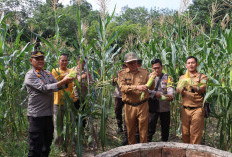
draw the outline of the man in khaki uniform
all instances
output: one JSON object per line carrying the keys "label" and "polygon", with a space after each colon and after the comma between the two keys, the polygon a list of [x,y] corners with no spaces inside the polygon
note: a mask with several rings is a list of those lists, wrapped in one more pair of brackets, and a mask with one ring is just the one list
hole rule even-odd
{"label": "man in khaki uniform", "polygon": [[[186,67],[189,72],[192,83],[190,84],[190,88],[186,87],[183,88],[180,86],[183,82],[185,78],[185,75],[182,75],[179,80],[179,82],[177,88],[177,93],[180,93],[182,96],[182,102],[183,106],[181,110],[182,130],[182,139],[184,143],[196,144],[200,144],[204,125],[204,114],[203,101],[204,97],[203,96],[206,90],[207,76],[198,72],[197,71],[197,58],[191,56],[187,58],[187,60]],[[203,85],[198,86],[199,83],[203,83]]]}
{"label": "man in khaki uniform", "polygon": [[[125,61],[124,61],[127,67],[127,68],[120,71],[118,75],[119,82],[119,86],[122,93],[122,100],[125,104],[124,108],[125,118],[126,128],[127,126],[128,142],[130,144],[134,144],[136,143],[135,139],[136,127],[136,121],[138,121],[139,128],[140,142],[143,143],[147,143],[148,121],[149,110],[148,101],[149,95],[148,91],[148,86],[147,88],[146,84],[149,78],[149,73],[146,69],[140,68],[138,68],[137,63],[137,57],[135,53],[131,52],[125,55]],[[142,92],[146,92],[143,100],[139,100]],[[154,81],[152,85],[149,89],[154,89],[155,82],[154,84]],[[153,76],[156,73],[152,73]]]}

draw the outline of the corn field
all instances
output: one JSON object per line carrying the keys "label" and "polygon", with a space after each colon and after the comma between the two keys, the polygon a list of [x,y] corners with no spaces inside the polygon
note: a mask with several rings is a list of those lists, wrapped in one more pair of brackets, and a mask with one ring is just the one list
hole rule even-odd
{"label": "corn field", "polygon": [[[75,151],[78,156],[81,156],[83,152],[83,143],[91,142],[97,147],[96,151],[105,151],[110,143],[109,128],[112,124],[110,120],[111,112],[113,105],[112,93],[114,88],[111,84],[111,76],[116,74],[116,71],[120,70],[121,62],[119,58],[123,58],[124,54],[131,51],[136,52],[139,58],[143,59],[143,67],[151,71],[151,65],[150,61],[155,58],[160,58],[164,65],[164,71],[171,75],[176,83],[181,75],[185,73],[185,64],[187,56],[191,55],[197,57],[199,61],[198,71],[207,75],[209,79],[205,100],[211,103],[212,112],[209,118],[205,120],[205,127],[203,139],[204,144],[228,151],[232,152],[232,47],[232,33],[231,26],[224,28],[219,25],[213,24],[209,18],[208,23],[210,29],[207,34],[201,27],[193,25],[193,19],[189,21],[188,13],[177,15],[173,15],[172,20],[165,19],[164,22],[151,28],[151,38],[145,42],[139,40],[131,41],[130,46],[120,47],[117,44],[117,38],[120,33],[120,29],[114,32],[109,33],[108,27],[114,17],[114,13],[111,15],[104,14],[99,17],[99,23],[95,26],[99,37],[89,42],[86,42],[82,25],[83,23],[80,17],[81,12],[77,8],[78,38],[75,48],[69,48],[73,51],[69,63],[69,67],[75,66],[75,56],[80,55],[87,58],[87,66],[88,72],[93,76],[94,84],[88,85],[88,94],[82,105],[89,106],[83,111],[79,111],[69,105],[71,102],[67,97],[65,105],[68,112],[65,116],[65,132],[64,130],[65,141],[63,146],[66,152],[72,152],[70,145],[74,140],[77,144]],[[36,50],[36,42],[39,38],[40,42],[39,49],[46,53],[46,69],[50,71],[58,66],[58,59],[60,54],[66,50],[62,45],[62,40],[59,36],[59,17],[56,17],[56,35],[48,40],[37,34],[32,32],[33,35],[31,41],[27,43],[21,41],[20,38],[23,34],[23,30],[18,29],[16,38],[11,35],[11,27],[13,22],[16,26],[12,13],[5,16],[3,12],[0,19],[0,101],[0,156],[26,156],[27,152],[28,123],[26,114],[27,100],[27,95],[25,87],[23,83],[25,74],[31,67],[29,60],[30,58],[30,52]],[[180,127],[180,98],[177,94],[171,108],[172,129],[177,137],[181,134]],[[81,122],[81,117],[88,117],[88,123],[87,140]],[[79,121],[73,121],[68,113],[72,110],[75,116]],[[24,141],[19,143],[16,141]]]}

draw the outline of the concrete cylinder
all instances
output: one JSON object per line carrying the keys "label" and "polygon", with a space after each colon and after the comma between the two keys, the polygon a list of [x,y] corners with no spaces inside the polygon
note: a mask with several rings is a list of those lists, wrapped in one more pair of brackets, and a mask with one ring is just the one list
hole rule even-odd
{"label": "concrete cylinder", "polygon": [[106,152],[97,155],[96,157],[232,157],[232,153],[231,153],[213,148],[208,146],[202,145],[192,144],[188,144],[172,142],[152,142],[150,143],[141,143],[133,145],[130,145],[118,147]]}

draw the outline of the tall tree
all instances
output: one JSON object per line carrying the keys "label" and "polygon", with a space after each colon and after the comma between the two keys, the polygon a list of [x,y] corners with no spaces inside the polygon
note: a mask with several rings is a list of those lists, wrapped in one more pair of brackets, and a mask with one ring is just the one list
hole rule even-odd
{"label": "tall tree", "polygon": [[148,10],[144,7],[138,7],[134,9],[130,8],[127,6],[126,6],[122,8],[122,14],[118,17],[116,17],[117,22],[120,24],[125,23],[123,22],[131,21],[136,24],[139,23],[143,24],[147,23],[148,19],[149,21],[150,16]]}
{"label": "tall tree", "polygon": [[210,25],[212,26],[223,20],[227,13],[229,15],[227,16],[232,16],[232,7],[228,4],[231,4],[232,3],[227,0],[193,0],[193,2],[189,7],[190,15],[193,17],[197,15],[197,19],[195,20],[195,24],[204,24],[208,23],[207,19],[210,19],[212,24]]}

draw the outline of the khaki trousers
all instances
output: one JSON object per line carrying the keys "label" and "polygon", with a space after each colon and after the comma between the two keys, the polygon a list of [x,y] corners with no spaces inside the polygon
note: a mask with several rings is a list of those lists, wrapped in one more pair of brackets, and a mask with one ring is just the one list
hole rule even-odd
{"label": "khaki trousers", "polygon": [[204,126],[204,108],[201,107],[194,109],[189,110],[182,107],[181,111],[182,129],[182,139],[184,143],[196,144],[200,144],[201,143],[201,139]]}
{"label": "khaki trousers", "polygon": [[136,142],[135,138],[136,132],[136,122],[138,122],[139,131],[140,143],[145,143],[147,142],[148,124],[149,109],[148,102],[146,102],[137,106],[133,106],[131,105],[125,104],[124,109],[125,117],[125,121],[127,129],[128,139],[128,144],[135,144]]}

